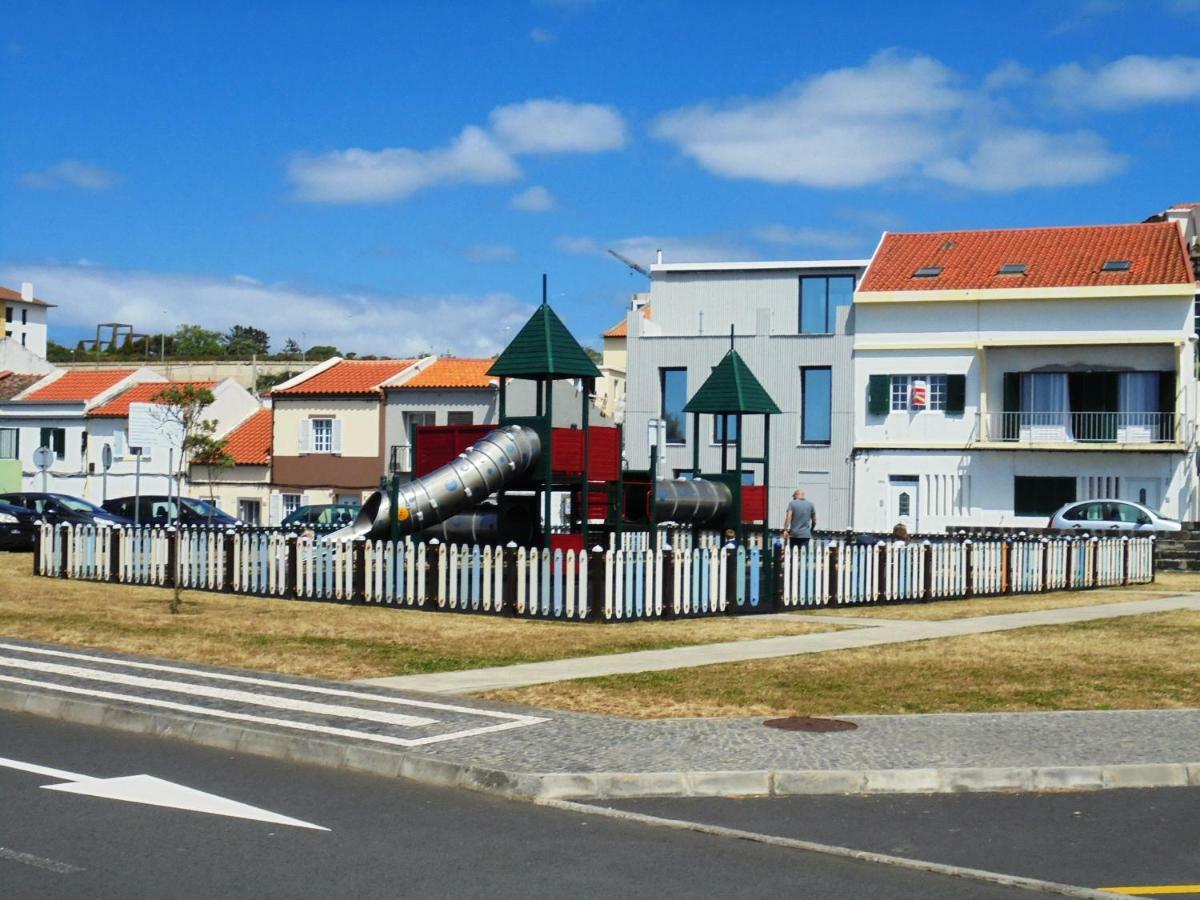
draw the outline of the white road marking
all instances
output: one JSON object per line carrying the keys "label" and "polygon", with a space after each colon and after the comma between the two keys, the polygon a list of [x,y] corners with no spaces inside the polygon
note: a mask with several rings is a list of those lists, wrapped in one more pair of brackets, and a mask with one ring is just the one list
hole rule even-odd
{"label": "white road marking", "polygon": [[329,726],[321,726],[307,723],[234,712],[115,692],[83,688],[51,682],[46,682],[0,674],[0,681],[45,690],[126,702],[136,705],[147,706],[219,718],[263,724],[333,736],[345,737],[403,747],[411,747],[522,727],[546,720],[532,717],[522,717],[525,721],[515,721],[419,738],[405,738]]}
{"label": "white road marking", "polygon": [[84,871],[82,868],[66,863],[32,854],[14,850],[6,847],[0,847],[0,859],[5,859],[21,863],[61,874],[71,874],[77,872]]}
{"label": "white road marking", "polygon": [[189,675],[210,679],[325,695],[365,700],[381,703],[469,714],[485,718],[495,718],[531,724],[544,721],[544,718],[518,714],[367,692],[342,689],[219,672],[204,671],[191,668],[129,660],[0,642],[0,649],[29,654],[93,662],[134,669]]}
{"label": "white road marking", "polygon": [[[54,785],[43,785],[44,789],[89,796],[266,822],[323,831],[327,828],[181,785],[148,775],[139,775],[110,778],[101,778],[49,768],[6,758],[0,758],[0,767],[46,775],[69,783]],[[31,857],[44,863],[54,863],[54,861]],[[68,866],[69,871],[79,870]]]}
{"label": "white road marking", "polygon": [[341,706],[267,694],[124,674],[106,670],[57,664],[0,655],[0,666],[66,676],[79,679],[216,699],[286,711],[338,717],[411,727],[437,724],[436,719],[345,706]]}

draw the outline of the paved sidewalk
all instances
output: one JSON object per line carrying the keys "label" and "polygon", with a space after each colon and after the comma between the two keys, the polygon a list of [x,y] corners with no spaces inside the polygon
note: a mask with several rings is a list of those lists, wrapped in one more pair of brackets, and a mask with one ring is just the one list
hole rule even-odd
{"label": "paved sidewalk", "polygon": [[670,796],[716,796],[1174,786],[1200,783],[1200,710],[1188,710],[850,717],[857,730],[817,734],[766,729],[760,719],[631,720],[440,697],[370,685],[355,685],[0,639],[0,708],[194,742],[239,751],[534,799]]}
{"label": "paved sidewalk", "polygon": [[1183,609],[1200,610],[1200,592],[1159,598],[938,621],[893,620],[789,614],[794,617],[854,628],[842,631],[710,644],[450,672],[365,679],[359,683],[432,693],[465,694],[593,677],[682,668],[815,653],[1049,625],[1056,625]]}

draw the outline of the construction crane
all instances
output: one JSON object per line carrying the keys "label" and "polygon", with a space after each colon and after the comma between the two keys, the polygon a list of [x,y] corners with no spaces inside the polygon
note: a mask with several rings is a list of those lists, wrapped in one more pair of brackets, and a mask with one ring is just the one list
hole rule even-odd
{"label": "construction crane", "polygon": [[645,267],[633,260],[613,249],[609,248],[607,252],[633,270],[648,278],[650,277],[650,271]]}

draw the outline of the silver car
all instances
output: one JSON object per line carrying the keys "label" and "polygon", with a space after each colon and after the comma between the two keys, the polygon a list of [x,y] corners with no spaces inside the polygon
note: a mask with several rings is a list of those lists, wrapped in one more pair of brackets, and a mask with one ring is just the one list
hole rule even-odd
{"label": "silver car", "polygon": [[1109,530],[1147,532],[1179,532],[1182,527],[1180,522],[1162,517],[1143,505],[1129,501],[1104,499],[1075,502],[1064,505],[1051,518],[1047,527],[1053,529],[1087,530],[1094,531]]}

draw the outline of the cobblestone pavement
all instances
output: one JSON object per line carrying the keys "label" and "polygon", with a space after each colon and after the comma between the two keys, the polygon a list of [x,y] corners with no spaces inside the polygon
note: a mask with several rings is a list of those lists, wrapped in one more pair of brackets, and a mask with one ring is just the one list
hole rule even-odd
{"label": "cobblestone pavement", "polygon": [[[0,707],[138,731],[147,731],[253,752],[461,784],[464,771],[474,771],[472,786],[501,785],[508,792],[560,796],[611,795],[621,778],[626,796],[685,792],[768,793],[780,790],[779,772],[802,777],[792,785],[821,783],[818,791],[878,788],[884,773],[909,772],[904,788],[933,790],[950,783],[933,773],[948,770],[1031,771],[1043,768],[1158,766],[1140,776],[1158,785],[1200,780],[1200,710],[877,716],[853,716],[857,730],[818,734],[770,730],[758,719],[634,720],[527,708],[473,700],[451,704],[433,695],[140,658],[9,640],[0,642]],[[1061,786],[1108,786],[1098,771],[1067,778]],[[1015,774],[1003,785],[1058,784]],[[722,773],[725,780],[702,787],[712,773]],[[870,771],[869,785],[849,775]],[[821,772],[842,780],[811,780]]]}
{"label": "cobblestone pavement", "polygon": [[803,617],[829,624],[856,626],[842,631],[729,642],[449,672],[366,679],[361,683],[435,693],[464,694],[585,678],[807,654],[939,638],[1004,631],[1037,626],[1063,624],[1183,609],[1200,610],[1200,593],[1191,593],[1157,598],[938,621],[896,620],[838,617]]}

